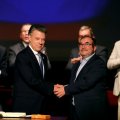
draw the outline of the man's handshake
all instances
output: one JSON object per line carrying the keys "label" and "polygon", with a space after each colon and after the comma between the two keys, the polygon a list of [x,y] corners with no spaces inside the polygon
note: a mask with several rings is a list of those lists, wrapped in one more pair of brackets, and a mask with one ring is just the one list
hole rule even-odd
{"label": "man's handshake", "polygon": [[65,95],[65,93],[64,86],[59,84],[55,84],[57,85],[54,85],[54,94],[59,98],[60,98]]}

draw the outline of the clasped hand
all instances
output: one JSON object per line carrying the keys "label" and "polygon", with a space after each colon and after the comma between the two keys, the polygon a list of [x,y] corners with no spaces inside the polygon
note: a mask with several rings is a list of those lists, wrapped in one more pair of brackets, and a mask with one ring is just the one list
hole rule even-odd
{"label": "clasped hand", "polygon": [[59,84],[55,84],[57,85],[54,85],[54,94],[59,98],[60,98],[65,95],[65,93],[64,86]]}

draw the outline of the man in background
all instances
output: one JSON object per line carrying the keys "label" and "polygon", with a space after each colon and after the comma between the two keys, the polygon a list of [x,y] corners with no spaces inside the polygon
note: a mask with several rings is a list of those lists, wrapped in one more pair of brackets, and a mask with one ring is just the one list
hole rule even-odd
{"label": "man in background", "polygon": [[0,45],[0,85],[4,85],[4,84],[6,81],[5,80],[7,76],[7,50],[4,46]]}
{"label": "man in background", "polygon": [[20,41],[16,44],[12,46],[9,47],[9,60],[8,58],[9,67],[13,67],[14,65],[17,54],[25,48],[29,43],[29,41],[28,32],[31,26],[31,24],[23,24],[20,30]]}
{"label": "man in background", "polygon": [[8,80],[11,86],[12,84],[13,86],[13,84],[14,79],[13,81],[14,77],[13,79],[14,71],[14,66],[17,54],[23,50],[25,48],[26,48],[29,43],[29,41],[28,32],[31,26],[31,24],[27,23],[25,25],[24,23],[21,27],[20,32],[20,38],[19,42],[14,45],[10,46],[8,49]]}
{"label": "man in background", "polygon": [[[0,45],[0,86],[2,87],[7,85],[7,79],[6,81],[7,73],[7,50],[4,46]],[[6,109],[4,109],[5,107],[5,101],[4,96],[1,96],[0,99],[0,109],[1,111]]]}

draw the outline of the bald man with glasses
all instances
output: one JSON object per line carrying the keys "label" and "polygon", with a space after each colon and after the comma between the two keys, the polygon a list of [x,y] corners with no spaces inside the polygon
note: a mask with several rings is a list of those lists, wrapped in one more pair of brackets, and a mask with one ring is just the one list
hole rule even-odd
{"label": "bald man with glasses", "polygon": [[79,45],[79,47],[81,58],[79,61],[74,64],[73,64],[70,81],[69,84],[65,85],[58,85],[60,84],[55,85],[54,94],[59,98],[60,98],[66,95],[71,97],[70,102],[70,120],[108,120],[107,116],[108,114],[107,98],[106,93],[106,87],[105,85],[107,70],[105,62],[99,57],[97,56],[95,52],[96,50],[96,43],[94,38],[87,36],[85,36],[81,38]]}

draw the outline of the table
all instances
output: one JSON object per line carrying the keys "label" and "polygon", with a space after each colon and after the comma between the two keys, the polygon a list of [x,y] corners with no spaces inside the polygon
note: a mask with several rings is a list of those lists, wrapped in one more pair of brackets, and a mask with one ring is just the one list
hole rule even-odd
{"label": "table", "polygon": [[[0,120],[34,120],[30,118],[29,118],[0,118]],[[67,117],[57,116],[52,116],[50,120],[67,120]],[[47,119],[33,119],[35,120],[45,120]],[[48,118],[48,120],[49,120],[49,119]]]}
{"label": "table", "polygon": [[12,88],[10,87],[0,86],[0,103],[2,106],[3,111],[11,111],[12,103]]}

